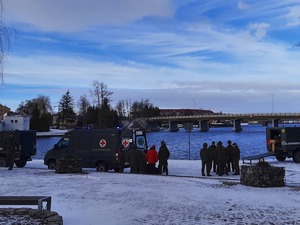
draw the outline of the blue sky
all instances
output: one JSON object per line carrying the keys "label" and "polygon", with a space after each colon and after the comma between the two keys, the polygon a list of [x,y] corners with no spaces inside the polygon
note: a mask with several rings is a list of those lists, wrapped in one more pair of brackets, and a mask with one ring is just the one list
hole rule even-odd
{"label": "blue sky", "polygon": [[69,89],[76,103],[80,96],[85,94],[91,101],[90,93],[92,80],[104,82],[113,93],[112,98],[112,107],[121,99],[139,100],[146,99],[161,108],[197,108],[210,109],[216,112],[249,113],[300,112],[300,47],[292,47],[300,41],[300,0],[247,0],[241,1],[227,0],[65,0],[5,0],[5,24],[16,29],[16,40],[12,42],[11,50],[4,67],[5,77],[0,93],[0,103],[15,110],[21,102],[42,95],[49,96],[53,105],[57,105],[62,96]]}

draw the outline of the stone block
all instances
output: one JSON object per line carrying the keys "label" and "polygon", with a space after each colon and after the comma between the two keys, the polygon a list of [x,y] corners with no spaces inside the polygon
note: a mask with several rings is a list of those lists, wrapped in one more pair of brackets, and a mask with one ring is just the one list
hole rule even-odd
{"label": "stone block", "polygon": [[82,160],[80,159],[61,159],[57,161],[55,173],[82,173]]}
{"label": "stone block", "polygon": [[281,187],[285,186],[285,168],[283,167],[274,167],[270,166],[270,167],[248,166],[242,165],[241,170],[240,183],[247,186],[260,187]]}

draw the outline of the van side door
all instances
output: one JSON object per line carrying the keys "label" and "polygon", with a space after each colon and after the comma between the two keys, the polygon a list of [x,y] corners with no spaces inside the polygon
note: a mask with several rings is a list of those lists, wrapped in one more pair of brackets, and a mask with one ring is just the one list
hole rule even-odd
{"label": "van side door", "polygon": [[73,135],[72,136],[72,150],[75,157],[80,159],[82,160],[82,164],[84,168],[91,168],[93,167],[91,161],[91,133],[89,132],[79,132]]}

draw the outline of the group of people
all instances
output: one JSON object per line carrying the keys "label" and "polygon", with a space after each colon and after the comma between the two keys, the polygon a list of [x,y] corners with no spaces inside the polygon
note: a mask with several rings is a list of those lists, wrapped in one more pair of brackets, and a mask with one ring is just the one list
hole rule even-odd
{"label": "group of people", "polygon": [[234,176],[240,174],[239,162],[240,158],[240,150],[237,144],[235,143],[232,144],[231,140],[228,140],[226,148],[224,147],[221,141],[217,141],[217,146],[213,140],[209,147],[207,143],[203,143],[203,147],[200,150],[200,157],[202,161],[202,166],[201,168],[202,176],[205,176],[205,170],[206,172],[206,176],[211,176],[211,171],[215,172],[217,175],[221,176],[225,174],[228,175],[232,171]]}
{"label": "group of people", "polygon": [[[158,152],[156,150],[156,146],[152,145],[150,149],[145,151],[138,150],[135,144],[131,142],[129,149],[129,155],[130,173],[153,174],[160,174],[164,173],[168,176],[168,160],[170,156],[170,153],[164,141],[161,141],[161,145]],[[126,159],[124,149],[124,145],[121,145],[120,150],[118,155],[119,169],[120,174],[124,171],[124,167]],[[156,163],[159,162],[158,168],[156,168]]]}

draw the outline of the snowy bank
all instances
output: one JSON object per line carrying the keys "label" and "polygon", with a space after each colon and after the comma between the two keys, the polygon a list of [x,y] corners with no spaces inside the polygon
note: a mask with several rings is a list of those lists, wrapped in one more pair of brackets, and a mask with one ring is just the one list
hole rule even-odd
{"label": "snowy bank", "polygon": [[11,172],[4,168],[0,168],[1,195],[52,195],[52,210],[56,212],[63,217],[65,225],[96,225],[100,224],[113,225],[166,224],[264,224],[300,224],[299,212],[300,206],[300,165],[289,160],[285,162],[269,161],[274,166],[282,166],[286,168],[286,182],[288,186],[280,188],[257,188],[239,185],[239,176],[232,175],[220,177],[213,173],[213,177],[202,177],[200,171],[201,161],[175,160],[169,160],[169,172],[171,176],[145,175],[130,174],[128,169],[122,174],[112,172],[106,173],[100,173],[93,169],[84,169],[82,174],[57,174],[53,171],[47,169],[42,160],[34,160],[23,168],[14,168]]}

